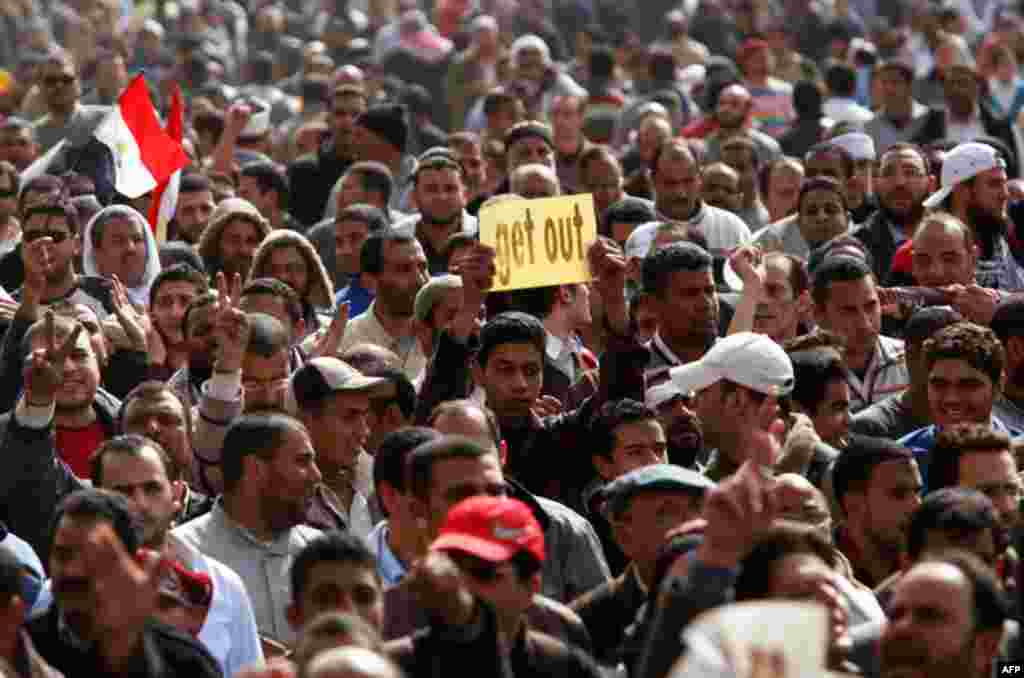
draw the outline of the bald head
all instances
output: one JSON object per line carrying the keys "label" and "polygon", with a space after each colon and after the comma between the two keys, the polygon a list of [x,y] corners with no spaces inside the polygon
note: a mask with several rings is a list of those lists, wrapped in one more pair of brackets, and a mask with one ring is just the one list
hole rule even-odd
{"label": "bald head", "polygon": [[558,178],[553,169],[546,165],[536,164],[528,164],[516,168],[510,176],[510,187],[513,193],[529,199],[556,197],[560,194],[560,187]]}
{"label": "bald head", "polygon": [[337,86],[345,84],[358,85],[363,84],[365,78],[362,69],[352,64],[339,67],[335,73],[333,85]]}
{"label": "bald head", "polygon": [[744,100],[749,100],[752,98],[748,89],[743,84],[735,83],[724,88],[720,93],[719,100],[725,97],[732,97]]}
{"label": "bald head", "polygon": [[361,647],[353,647],[349,646],[328,650],[319,654],[309,661],[304,674],[307,678],[402,678],[401,670],[390,660],[377,653]]}
{"label": "bald head", "polygon": [[744,124],[752,104],[752,98],[748,89],[741,84],[733,84],[724,88],[719,94],[715,114],[716,119],[721,127],[728,130],[738,129]]}

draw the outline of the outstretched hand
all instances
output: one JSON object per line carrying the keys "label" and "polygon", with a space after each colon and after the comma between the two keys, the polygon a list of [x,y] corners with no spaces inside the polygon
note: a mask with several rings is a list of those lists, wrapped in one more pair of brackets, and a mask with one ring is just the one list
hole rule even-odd
{"label": "outstretched hand", "polygon": [[629,314],[625,290],[628,263],[624,252],[614,240],[601,236],[587,250],[588,264],[593,278],[591,284],[598,293],[604,303],[607,321],[614,332],[624,336],[629,330]]}
{"label": "outstretched hand", "polygon": [[148,351],[148,335],[149,323],[144,313],[140,313],[129,300],[126,287],[115,274],[112,278],[112,301],[116,318],[128,341],[130,348],[144,353]]}
{"label": "outstretched hand", "polygon": [[338,305],[330,326],[316,339],[311,352],[311,357],[336,357],[347,327],[350,316],[350,304],[346,302]]}

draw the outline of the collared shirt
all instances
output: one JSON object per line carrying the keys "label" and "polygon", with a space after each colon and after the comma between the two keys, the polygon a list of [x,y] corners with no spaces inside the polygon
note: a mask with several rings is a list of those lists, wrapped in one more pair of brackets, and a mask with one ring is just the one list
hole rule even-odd
{"label": "collared shirt", "polygon": [[288,645],[294,640],[295,634],[286,617],[286,610],[291,601],[290,570],[294,556],[307,544],[321,534],[319,530],[303,525],[293,527],[277,536],[272,542],[265,542],[227,515],[223,507],[223,500],[219,499],[210,513],[173,530],[173,534],[201,552],[220,561],[234,570],[241,578],[250,597],[260,633]]}
{"label": "collared shirt", "polygon": [[[928,469],[930,461],[930,456],[940,429],[937,425],[933,424],[908,434],[898,441],[912,451],[919,466],[925,487],[928,488]],[[994,414],[990,419],[990,424],[993,431],[1005,433],[1013,440],[1021,436],[1021,431],[1009,427]]]}
{"label": "collared shirt", "polygon": [[904,343],[900,340],[884,336],[879,336],[874,353],[862,378],[851,370],[847,370],[846,379],[850,389],[850,413],[856,413],[872,404],[906,389],[910,382],[909,372],[906,365]]}
{"label": "collared shirt", "polygon": [[233,676],[243,668],[263,661],[264,657],[251,601],[241,578],[232,569],[220,562],[203,554],[171,533],[167,540],[176,558],[190,570],[209,575],[213,583],[213,597],[198,638],[219,663],[225,676]]}
{"label": "collared shirt", "polygon": [[[709,250],[714,254],[727,252],[749,243],[751,239],[751,231],[741,218],[730,212],[699,201],[698,210],[685,222],[699,228],[707,240]],[[667,219],[669,218],[659,214],[659,218]]]}
{"label": "collared shirt", "polygon": [[986,135],[985,129],[980,117],[979,109],[976,105],[974,110],[966,121],[960,122],[955,120],[952,116],[947,113],[946,122],[946,139],[953,142],[960,143],[967,142]]}
{"label": "collared shirt", "polygon": [[371,532],[367,539],[371,552],[376,556],[377,570],[386,588],[390,588],[399,584],[407,572],[405,565],[401,562],[391,549],[388,543],[389,533],[388,521],[384,519]]}
{"label": "collared shirt", "polygon": [[860,105],[853,98],[835,97],[831,97],[824,102],[823,109],[825,116],[836,122],[846,122],[858,125],[862,125],[868,122],[874,118],[872,111]]}
{"label": "collared shirt", "polygon": [[355,317],[365,312],[373,301],[374,297],[373,293],[361,284],[361,274],[356,274],[348,276],[348,284],[337,293],[336,298],[336,305],[339,306],[344,303],[348,303],[350,317]]}
{"label": "collared shirt", "polygon": [[352,482],[353,496],[351,504],[347,510],[341,505],[341,501],[337,494],[323,483],[317,486],[313,501],[306,514],[306,523],[311,526],[324,531],[336,530],[343,531],[348,531],[360,537],[366,537],[372,529],[369,507],[366,499],[358,490]]}
{"label": "collared shirt", "polygon": [[375,301],[364,313],[349,322],[339,348],[339,354],[360,343],[369,343],[384,347],[398,355],[401,370],[411,380],[416,379],[427,366],[427,359],[415,336],[397,338],[391,336],[378,319],[375,313]]}
{"label": "collared shirt", "polygon": [[573,356],[573,347],[567,342],[547,331],[545,349],[548,357],[557,369],[567,376],[572,384],[576,379],[576,365]]}

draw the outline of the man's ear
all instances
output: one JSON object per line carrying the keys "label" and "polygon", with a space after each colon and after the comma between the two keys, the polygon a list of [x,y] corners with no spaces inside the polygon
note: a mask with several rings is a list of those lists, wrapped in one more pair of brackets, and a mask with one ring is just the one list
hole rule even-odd
{"label": "man's ear", "polygon": [[614,473],[613,462],[608,459],[603,455],[599,454],[595,454],[591,456],[591,458],[595,469],[604,481],[609,482],[614,479]]}
{"label": "man's ear", "polygon": [[377,292],[377,278],[375,274],[364,272],[362,272],[360,279],[361,284],[376,297]]}
{"label": "man's ear", "polygon": [[304,619],[301,610],[301,606],[297,603],[293,601],[286,606],[286,617],[289,624],[296,633],[301,630],[304,625]]}
{"label": "man's ear", "polygon": [[1016,336],[1010,336],[1005,346],[1006,352],[1006,361],[1008,365],[1015,365],[1024,362],[1024,337]]}
{"label": "man's ear", "polygon": [[566,305],[570,305],[573,301],[575,294],[571,285],[561,285],[558,290],[558,298],[561,304]]}
{"label": "man's ear", "polygon": [[841,502],[837,500],[843,513],[849,518],[859,516],[863,514],[867,499],[866,494],[862,492],[856,491],[848,490]]}
{"label": "man's ear", "polygon": [[798,313],[800,317],[805,319],[810,320],[812,316],[813,302],[809,290],[804,290],[798,297],[796,301]]}
{"label": "man's ear", "polygon": [[389,515],[394,515],[400,507],[399,503],[402,497],[390,483],[382,482],[377,485],[377,496],[383,507]]}
{"label": "man's ear", "polygon": [[619,517],[609,515],[608,520],[612,533],[613,538],[623,552],[628,555],[632,553],[632,534],[630,525]]}
{"label": "man's ear", "polygon": [[72,237],[73,251],[74,256],[80,256],[81,252],[81,238],[79,234],[76,234]]}
{"label": "man's ear", "polygon": [[186,490],[186,483],[180,480],[176,480],[171,483],[174,500],[175,511],[180,512],[184,505]]}
{"label": "man's ear", "polygon": [[427,502],[410,493],[408,501],[408,505],[409,511],[413,518],[416,528],[425,536],[429,528],[429,518],[430,514]]}

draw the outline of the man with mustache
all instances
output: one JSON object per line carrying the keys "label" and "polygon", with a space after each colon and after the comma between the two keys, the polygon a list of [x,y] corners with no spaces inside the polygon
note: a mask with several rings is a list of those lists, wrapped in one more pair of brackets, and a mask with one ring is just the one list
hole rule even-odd
{"label": "man with mustache", "polygon": [[713,260],[707,251],[694,243],[680,242],[658,249],[643,259],[641,274],[643,291],[658,319],[658,328],[650,344],[651,357],[645,372],[646,386],[649,387],[666,380],[668,368],[699,360],[719,337],[719,298],[713,275]]}
{"label": "man with mustache", "polygon": [[52,666],[67,675],[152,677],[168,675],[212,678],[223,675],[217,663],[201,643],[155,620],[159,555],[143,547],[141,531],[133,519],[129,503],[123,496],[102,490],[87,489],[72,494],[57,507],[52,550],[48,551],[55,606],[28,625],[28,632],[39,654]]}
{"label": "man with mustache", "polygon": [[889,620],[880,640],[881,674],[882,678],[984,678],[992,673],[992,662],[997,656],[1008,608],[1001,588],[990,570],[974,558],[963,554],[949,554],[927,559],[911,568],[895,586],[889,611]]}
{"label": "man with mustache", "polygon": [[864,224],[852,230],[852,235],[861,240],[872,255],[875,277],[882,285],[887,284],[890,278],[893,258],[899,246],[911,238],[925,211],[924,201],[933,186],[933,180],[929,172],[929,164],[922,150],[917,146],[906,143],[898,143],[893,145],[882,155],[875,184],[879,207]]}
{"label": "man with mustache", "polygon": [[175,529],[172,534],[199,551],[224,563],[240,576],[252,601],[257,626],[261,635],[279,643],[289,644],[296,636],[286,617],[289,585],[288,575],[293,557],[322,532],[303,525],[321,479],[309,434],[301,423],[288,415],[272,412],[243,414],[232,423],[224,438],[222,462],[224,493],[210,513]]}
{"label": "man with mustache", "polygon": [[400,368],[410,380],[415,380],[427,366],[427,360],[417,340],[414,325],[414,309],[416,295],[429,278],[427,255],[414,234],[404,231],[390,229],[371,234],[363,244],[360,254],[363,284],[376,296],[366,311],[349,322],[338,350],[339,354],[359,343],[370,343],[380,345],[394,352],[401,361]]}
{"label": "man with mustache", "polygon": [[836,530],[834,542],[850,562],[856,581],[873,588],[898,570],[906,556],[907,544],[907,531],[912,513],[920,505],[921,475],[910,451],[892,441],[855,435],[837,460],[832,472],[834,494],[844,523]]}
{"label": "man with mustache", "polygon": [[181,477],[181,471],[161,445],[141,435],[131,434],[111,439],[98,449],[92,460],[94,485],[123,495],[128,499],[133,517],[142,525],[142,545],[180,563],[190,571],[204,574],[210,577],[215,594],[203,618],[197,637],[218,661],[227,676],[231,676],[242,667],[262,661],[263,657],[249,597],[239,576],[222,563],[187,547],[180,541],[168,537],[187,495],[187,488]]}
{"label": "man with mustache", "polygon": [[655,206],[662,219],[687,222],[699,228],[705,234],[711,253],[722,253],[747,243],[751,238],[750,230],[740,218],[731,212],[708,205],[701,200],[702,170],[692,151],[685,141],[669,140],[660,146],[651,163],[651,177],[655,193]]}
{"label": "man with mustache", "polygon": [[292,213],[296,219],[307,226],[312,226],[320,220],[334,185],[350,165],[356,160],[357,152],[355,140],[355,120],[367,107],[367,95],[361,85],[339,84],[333,92],[331,109],[332,137],[320,147],[316,153],[298,158],[288,167],[288,183],[292,188]]}

